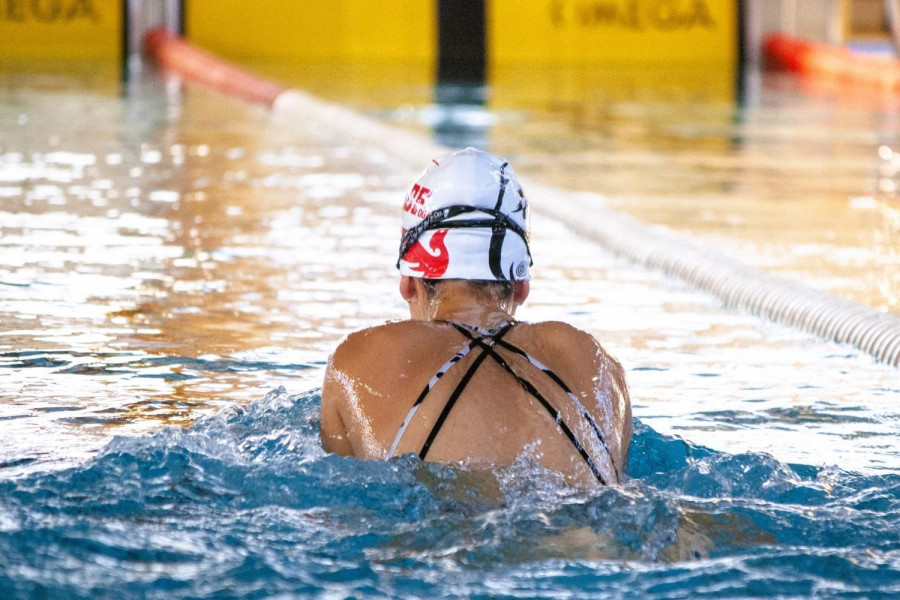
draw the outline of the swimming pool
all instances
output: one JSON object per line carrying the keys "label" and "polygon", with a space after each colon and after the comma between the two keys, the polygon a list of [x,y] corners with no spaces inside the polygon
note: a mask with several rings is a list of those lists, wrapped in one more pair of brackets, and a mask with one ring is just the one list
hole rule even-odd
{"label": "swimming pool", "polygon": [[[888,597],[900,591],[897,372],[845,347],[723,308],[714,298],[610,255],[551,220],[534,217],[535,282],[525,319],[560,318],[591,331],[627,367],[639,426],[626,487],[589,493],[566,491],[525,463],[500,476],[506,501],[492,504],[463,473],[408,461],[372,464],[323,456],[317,441],[316,392],[325,358],[343,333],[404,314],[390,258],[395,252],[397,200],[418,171],[383,151],[334,136],[327,123],[278,124],[257,108],[148,77],[122,98],[79,87],[66,77],[19,77],[2,91],[0,167],[2,361],[0,521],[0,589],[15,597],[299,595],[544,597],[687,596]],[[884,188],[882,146],[894,147],[896,132],[878,113],[792,95],[822,110],[805,112],[809,125],[791,124],[798,111],[777,86],[755,107],[615,100],[558,108],[529,104],[487,116],[493,150],[508,154],[524,172],[578,191],[607,194],[596,200],[690,234],[750,261],[881,308],[896,310],[896,196]],[[773,215],[795,194],[804,198],[790,210],[835,219],[825,229],[779,222]],[[370,110],[417,130],[432,107],[424,102],[400,110],[386,102]],[[843,164],[840,191],[823,195],[817,181]],[[833,162],[790,158],[800,148],[834,154]]]}

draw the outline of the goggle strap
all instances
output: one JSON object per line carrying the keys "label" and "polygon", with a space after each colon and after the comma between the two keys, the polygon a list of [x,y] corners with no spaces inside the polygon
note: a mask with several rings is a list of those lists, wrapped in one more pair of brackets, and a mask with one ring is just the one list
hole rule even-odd
{"label": "goggle strap", "polygon": [[[528,245],[527,231],[508,216],[498,210],[467,206],[455,205],[435,210],[429,216],[412,228],[406,231],[402,237],[397,265],[399,269],[400,262],[410,249],[414,246],[425,231],[437,229],[466,228],[490,228],[495,231],[502,230],[510,230],[520,236],[525,243],[531,265],[533,263]],[[448,220],[460,215],[474,212],[479,212],[491,215],[494,219],[484,219]]]}

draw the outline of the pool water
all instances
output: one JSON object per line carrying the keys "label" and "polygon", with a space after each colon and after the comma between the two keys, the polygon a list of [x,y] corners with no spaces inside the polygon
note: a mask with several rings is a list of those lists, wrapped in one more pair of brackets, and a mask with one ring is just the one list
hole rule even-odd
{"label": "pool water", "polygon": [[[622,260],[535,214],[533,294],[519,316],[525,320],[562,319],[591,332],[626,366],[638,424],[626,486],[590,492],[569,491],[525,461],[488,478],[402,458],[390,463],[366,463],[323,455],[317,436],[317,391],[327,355],[345,333],[405,315],[393,268],[399,199],[423,166],[400,163],[385,150],[336,135],[327,122],[278,122],[261,109],[150,75],[118,97],[59,75],[7,77],[0,93],[0,422],[0,597],[193,597],[298,595],[351,596],[613,597],[636,593],[649,597],[889,597],[900,593],[899,374],[854,350],[724,308],[715,298]],[[881,111],[809,96],[772,84],[756,105],[740,108],[719,101],[591,100],[563,108],[531,102],[493,113],[471,109],[492,150],[509,155],[519,172],[676,231],[754,264],[885,310],[897,311],[897,198],[888,185],[897,126]],[[433,107],[423,95],[400,111],[383,96],[371,112],[417,131]],[[777,217],[786,209],[823,219],[815,223]],[[799,102],[818,107],[792,126]]]}
{"label": "pool water", "polygon": [[[560,485],[557,477],[524,460],[498,473],[492,487],[471,474],[405,457],[386,462],[364,462],[324,454],[318,442],[318,396],[274,390],[263,399],[204,418],[189,429],[169,428],[145,437],[116,438],[99,456],[76,468],[0,481],[0,586],[5,598],[62,597],[68,598],[275,597],[671,598],[774,597],[889,598],[900,592],[900,475],[861,475],[839,469],[785,464],[761,453],[727,454],[661,435],[639,422],[628,468],[632,478],[622,486],[581,492]],[[499,488],[500,497],[484,492]]]}

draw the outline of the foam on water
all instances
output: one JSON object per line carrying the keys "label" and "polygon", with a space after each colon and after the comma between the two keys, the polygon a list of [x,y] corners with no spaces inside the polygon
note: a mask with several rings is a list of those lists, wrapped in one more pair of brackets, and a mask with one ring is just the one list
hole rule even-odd
{"label": "foam on water", "polygon": [[762,595],[885,598],[900,591],[900,475],[875,476],[783,463],[765,454],[726,454],[660,434],[638,422],[628,469],[630,478],[623,486],[581,491],[566,488],[526,459],[491,476],[401,457],[389,462],[367,462],[324,454],[318,440],[318,393],[290,396],[282,388],[245,407],[233,406],[186,429],[169,428],[147,437],[116,437],[99,456],[76,468],[0,481],[0,596],[7,598],[60,597],[211,597],[301,595],[376,597],[598,597],[709,597]]}

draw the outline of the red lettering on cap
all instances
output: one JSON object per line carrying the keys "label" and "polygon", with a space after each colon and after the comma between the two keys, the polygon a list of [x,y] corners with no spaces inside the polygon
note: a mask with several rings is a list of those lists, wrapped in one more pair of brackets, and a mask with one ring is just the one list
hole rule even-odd
{"label": "red lettering on cap", "polygon": [[403,210],[421,219],[427,217],[429,213],[424,209],[425,201],[432,194],[431,190],[418,184],[414,184],[407,196],[403,205]]}
{"label": "red lettering on cap", "polygon": [[411,247],[404,257],[404,261],[410,263],[409,269],[422,273],[424,278],[439,278],[446,272],[449,262],[449,254],[444,241],[449,230],[445,229],[436,231],[430,239],[429,245],[434,254],[427,250],[420,241]]}
{"label": "red lettering on cap", "polygon": [[412,195],[415,202],[420,205],[424,205],[425,201],[431,194],[431,190],[425,187],[418,184],[414,184],[412,191]]}

